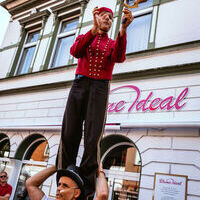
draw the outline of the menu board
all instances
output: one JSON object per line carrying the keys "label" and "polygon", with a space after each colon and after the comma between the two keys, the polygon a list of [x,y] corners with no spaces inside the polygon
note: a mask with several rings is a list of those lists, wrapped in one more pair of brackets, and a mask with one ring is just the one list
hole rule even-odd
{"label": "menu board", "polygon": [[187,181],[188,177],[183,175],[168,174],[160,173],[155,173],[154,178],[154,183],[153,200],[187,200]]}

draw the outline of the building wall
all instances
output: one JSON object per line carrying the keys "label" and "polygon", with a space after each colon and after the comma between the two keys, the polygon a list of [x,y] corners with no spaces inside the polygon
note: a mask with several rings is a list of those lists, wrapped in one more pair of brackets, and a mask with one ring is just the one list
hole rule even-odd
{"label": "building wall", "polygon": [[[178,111],[174,106],[171,110],[163,109],[141,111],[135,104],[129,113],[128,109],[136,98],[136,90],[129,88],[123,88],[111,93],[108,101],[115,104],[121,101],[126,102],[122,111],[108,113],[107,122],[110,126],[106,126],[104,137],[111,134],[122,135],[131,139],[138,149],[142,160],[142,169],[140,187],[139,200],[147,200],[151,199],[153,192],[154,172],[188,175],[188,200],[196,200],[200,198],[200,170],[199,166],[200,136],[199,126],[200,122],[200,84],[199,57],[200,51],[199,42],[200,38],[199,11],[199,2],[186,0],[167,0],[160,4],[154,4],[149,43],[155,45],[143,51],[128,54],[126,62],[115,65],[113,80],[111,84],[111,90],[124,86],[133,86],[141,91],[137,103],[141,100],[145,100],[151,92],[153,92],[145,107],[149,107],[150,103],[156,98],[164,99],[170,96],[174,97],[171,106],[177,100],[178,96],[184,89],[188,87],[188,92],[185,98],[181,100],[180,105],[186,104]],[[41,70],[41,66],[43,66],[51,43],[51,38],[55,28],[55,15],[51,13],[44,27],[41,31],[42,35],[33,66],[32,73],[14,77],[6,77],[12,66],[22,34],[19,20],[30,15],[31,8],[15,15],[10,21],[6,36],[0,50],[0,61],[1,65],[0,76],[0,131],[8,135],[11,143],[10,158],[13,159],[20,144],[29,136],[35,133],[43,135],[47,140],[50,150],[48,165],[54,165],[59,144],[62,119],[71,84],[73,79],[77,60],[75,60],[73,65],[51,70]],[[92,9],[96,6],[109,6],[115,13],[116,17],[109,35],[114,38],[117,31],[120,6],[119,1],[114,0],[110,1],[102,0],[90,0],[84,14],[82,28],[75,33],[86,33],[92,26]],[[64,2],[52,0],[36,7],[41,11]],[[54,179],[50,178],[44,184],[43,189],[48,196],[52,183]],[[83,151],[83,140],[82,140],[77,161],[79,165]],[[115,127],[121,129],[115,131]],[[122,108],[119,104],[118,109]]]}
{"label": "building wall", "polygon": [[[107,123],[121,123],[121,125],[125,124],[148,123],[194,123],[198,124],[200,117],[199,93],[200,87],[200,76],[197,72],[197,74],[178,75],[153,78],[134,80],[128,80],[121,82],[113,82],[111,85],[111,90],[115,89],[119,87],[128,85],[135,86],[140,90],[140,96],[137,94],[135,89],[129,88],[123,88],[110,93],[109,99],[109,103],[114,103],[113,109],[119,101],[123,101],[127,102],[121,107],[125,108],[119,112],[114,111],[109,113],[108,112]],[[5,95],[0,98],[0,104],[1,108],[0,113],[0,127],[9,127],[42,126],[61,126],[64,111],[70,87],[64,87],[62,88],[54,88],[46,90],[40,90],[23,93],[23,92],[13,94]],[[159,108],[155,110],[146,109],[148,110],[142,112],[142,108],[137,110],[136,105],[139,101],[144,100],[149,96],[150,92],[153,92],[151,96],[146,103],[145,108],[149,108],[151,102],[156,98],[160,98],[163,100],[171,96],[172,96],[173,101],[169,104],[174,107],[167,111],[167,106],[162,110]],[[188,87],[188,92],[184,98],[177,105],[181,106],[185,104],[181,109],[176,109],[174,105],[182,91],[183,91]],[[130,112],[128,110],[137,98],[139,96],[137,101]],[[170,101],[166,101],[163,105],[165,105]]]}
{"label": "building wall", "polygon": [[159,8],[158,24],[157,28],[156,41],[156,47],[160,47],[163,46],[176,44],[183,43],[191,41],[199,40],[200,38],[200,27],[199,23],[191,23],[192,21],[194,22],[196,17],[200,17],[199,8],[199,2],[194,0],[191,4],[191,1],[185,0],[179,0],[177,1],[173,1],[162,4]]}
{"label": "building wall", "polygon": [[188,186],[187,199],[192,200],[198,200],[200,195],[199,190],[200,175],[199,162],[200,134],[199,129],[191,128],[187,129],[179,128],[154,128],[150,129],[140,128],[136,128],[134,129],[123,129],[119,131],[112,132],[106,131],[105,135],[116,134],[123,135],[131,139],[138,149],[140,153],[141,157],[142,165],[140,186],[139,195],[139,200],[148,200],[152,198],[153,192],[154,174],[157,172],[169,174],[185,175],[188,176]]}

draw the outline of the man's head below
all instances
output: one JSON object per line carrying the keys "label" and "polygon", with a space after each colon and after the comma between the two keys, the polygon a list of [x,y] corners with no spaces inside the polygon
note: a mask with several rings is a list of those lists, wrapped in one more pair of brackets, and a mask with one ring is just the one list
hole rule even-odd
{"label": "man's head below", "polygon": [[84,199],[84,184],[82,179],[79,174],[79,171],[77,167],[73,165],[71,165],[66,168],[68,169],[59,169],[57,172],[57,187],[56,196],[56,200],[72,200],[76,199],[80,200]]}
{"label": "man's head below", "polygon": [[8,177],[7,172],[3,171],[1,172],[0,173],[0,183],[3,184],[7,183],[7,181]]}
{"label": "man's head below", "polygon": [[104,32],[108,32],[110,29],[112,25],[113,19],[113,11],[111,9],[104,7],[102,7],[98,9],[99,13],[98,12],[99,19],[98,17],[99,22],[100,30]]}

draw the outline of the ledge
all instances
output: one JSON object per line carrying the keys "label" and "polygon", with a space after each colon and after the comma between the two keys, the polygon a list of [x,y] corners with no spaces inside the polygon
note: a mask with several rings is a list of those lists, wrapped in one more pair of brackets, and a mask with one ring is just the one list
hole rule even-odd
{"label": "ledge", "polygon": [[[163,129],[168,128],[166,129],[180,128],[195,129],[199,129],[200,127],[200,122],[187,122],[183,121],[185,122],[156,122],[158,123],[152,122],[134,123],[124,123],[116,125],[113,125],[105,124],[105,130],[109,131],[110,130],[117,130],[128,129],[132,129],[139,128],[137,129],[144,128]],[[1,127],[0,125],[0,131],[36,131],[34,130],[41,131],[53,131],[60,132],[62,127],[62,124],[52,125],[41,125],[37,124],[39,125],[15,126],[5,126]]]}
{"label": "ledge", "polygon": [[[72,65],[43,71],[31,73],[32,74],[26,74],[14,77],[5,78],[0,80],[1,85],[6,85],[7,87],[6,89],[2,87],[0,89],[0,95],[10,94],[15,93],[35,91],[39,90],[65,87],[69,87],[72,83],[74,75],[76,63]],[[200,62],[196,63],[193,63],[181,65],[163,67],[161,68],[157,68],[130,72],[117,74],[113,74],[113,82],[117,82],[125,80],[132,80],[145,79],[155,77],[173,76],[176,75],[187,74],[200,73]],[[14,83],[14,87],[10,86],[12,81]],[[21,81],[21,86],[17,86],[18,83],[20,85]],[[24,81],[26,84],[28,85],[24,85]]]}

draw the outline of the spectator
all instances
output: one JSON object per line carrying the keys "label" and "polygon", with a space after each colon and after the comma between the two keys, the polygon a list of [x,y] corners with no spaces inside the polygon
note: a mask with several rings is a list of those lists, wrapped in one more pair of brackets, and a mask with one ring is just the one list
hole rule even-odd
{"label": "spectator", "polygon": [[7,172],[3,171],[0,173],[0,200],[9,200],[12,192],[12,186],[7,183],[8,177]]}

